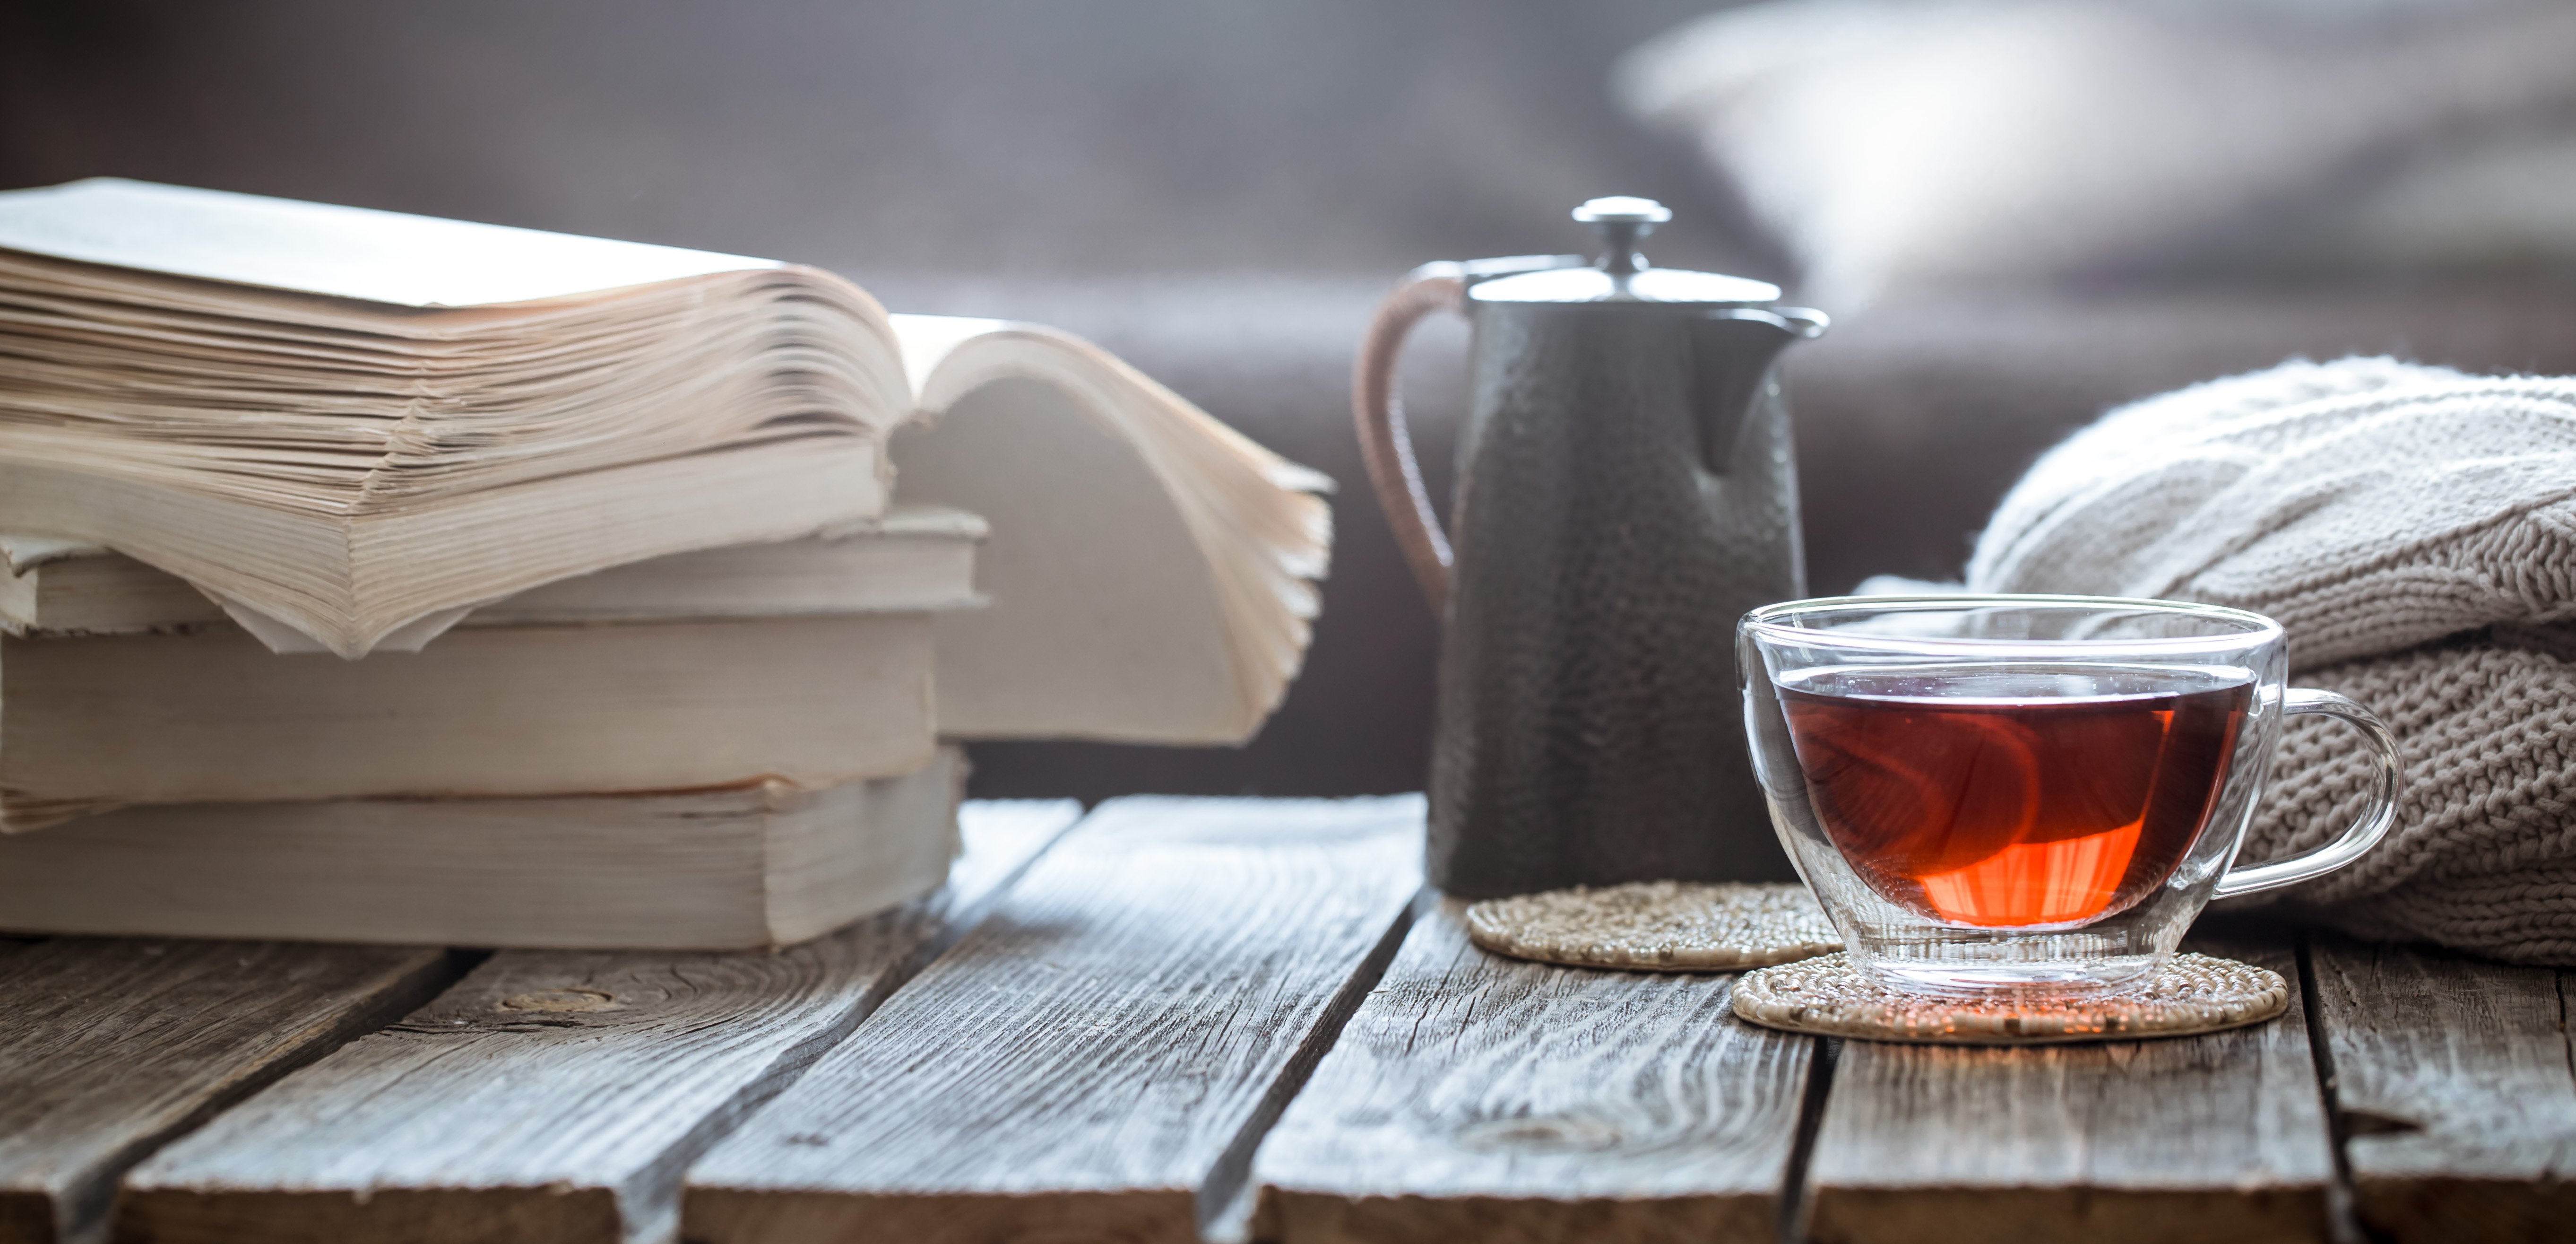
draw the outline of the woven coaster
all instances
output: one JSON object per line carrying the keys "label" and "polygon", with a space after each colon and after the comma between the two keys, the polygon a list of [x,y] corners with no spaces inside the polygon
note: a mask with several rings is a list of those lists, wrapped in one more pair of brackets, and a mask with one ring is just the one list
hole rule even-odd
{"label": "woven coaster", "polygon": [[1655,881],[1598,888],[1582,887],[1480,902],[1467,908],[1466,924],[1473,943],[1495,953],[1569,966],[1654,971],[1730,971],[1785,963],[1840,949],[1841,940],[1803,885],[1757,883],[1694,883]]}
{"label": "woven coaster", "polygon": [[2158,978],[2140,988],[2064,1001],[1960,1000],[1896,992],[1868,978],[1841,953],[1746,974],[1732,990],[1734,1014],[1752,1023],[1797,1032],[1885,1041],[1985,1045],[2038,1044],[2191,1035],[2259,1023],[2284,1013],[2288,1000],[2286,982],[2275,972],[2231,960],[2189,953],[2174,955]]}

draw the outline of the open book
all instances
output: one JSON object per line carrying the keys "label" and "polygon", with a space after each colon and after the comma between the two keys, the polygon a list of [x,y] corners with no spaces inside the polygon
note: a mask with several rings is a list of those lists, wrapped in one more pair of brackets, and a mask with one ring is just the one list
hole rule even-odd
{"label": "open book", "polygon": [[275,649],[309,644],[354,659],[380,647],[417,650],[480,605],[572,576],[672,553],[802,537],[879,516],[891,498],[968,508],[993,522],[978,581],[993,607],[942,621],[939,676],[956,690],[948,734],[1238,742],[1258,727],[1299,665],[1331,539],[1321,477],[1265,451],[1107,354],[1059,332],[1008,322],[888,315],[857,286],[823,271],[756,259],[108,179],[0,194],[0,531],[96,544],[185,580]]}

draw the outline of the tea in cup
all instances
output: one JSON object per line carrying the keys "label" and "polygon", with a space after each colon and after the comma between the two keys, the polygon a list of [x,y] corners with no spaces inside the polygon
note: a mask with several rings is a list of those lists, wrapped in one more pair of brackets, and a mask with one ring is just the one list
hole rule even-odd
{"label": "tea in cup", "polygon": [[[1860,967],[1891,988],[1955,996],[2080,994],[2139,985],[2158,971],[2209,899],[2285,886],[2335,870],[2369,850],[2393,824],[2403,776],[2393,737],[2371,712],[2335,693],[2284,687],[2284,635],[2277,621],[2237,609],[2162,601],[2042,596],[1847,597],[1779,604],[1749,613],[1737,628],[1750,749],[1776,831]],[[2285,716],[2319,712],[2357,726],[2374,754],[2378,776],[2365,814],[2330,845],[2289,860],[2229,870],[2252,816]]]}

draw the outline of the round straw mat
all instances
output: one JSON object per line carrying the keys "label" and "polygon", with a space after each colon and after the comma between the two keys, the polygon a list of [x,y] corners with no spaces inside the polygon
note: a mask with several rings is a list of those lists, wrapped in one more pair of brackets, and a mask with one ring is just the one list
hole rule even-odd
{"label": "round straw mat", "polygon": [[1570,966],[1649,971],[1731,971],[1790,962],[1839,949],[1841,940],[1803,885],[1656,881],[1596,888],[1580,887],[1475,903],[1466,912],[1467,931],[1477,946],[1501,954]]}
{"label": "round straw mat", "polygon": [[1797,1032],[1885,1041],[1989,1045],[2038,1044],[2189,1035],[2259,1023],[2284,1013],[2288,1000],[2287,984],[2278,973],[2236,961],[2195,954],[2177,954],[2154,981],[2134,989],[2067,1000],[1963,1000],[1898,992],[1877,983],[1839,953],[1746,974],[1733,988],[1734,1014],[1752,1023]]}

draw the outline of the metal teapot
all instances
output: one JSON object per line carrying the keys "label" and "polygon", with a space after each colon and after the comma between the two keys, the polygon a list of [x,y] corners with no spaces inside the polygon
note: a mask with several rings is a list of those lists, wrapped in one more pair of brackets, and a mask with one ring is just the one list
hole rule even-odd
{"label": "metal teapot", "polygon": [[[1639,880],[1794,880],[1749,765],[1734,661],[1733,624],[1751,608],[1805,595],[1790,421],[1774,368],[1783,347],[1826,329],[1823,313],[1777,305],[1779,288],[1749,279],[1648,267],[1636,244],[1671,214],[1652,200],[1606,197],[1574,211],[1605,243],[1600,260],[1548,256],[1425,265],[1385,298],[1362,348],[1355,379],[1355,412],[1375,492],[1443,628],[1430,802],[1428,876],[1443,891],[1468,899]],[[1396,356],[1414,323],[1444,308],[1471,320],[1472,408],[1461,433],[1452,541],[1442,536],[1393,397]]]}

